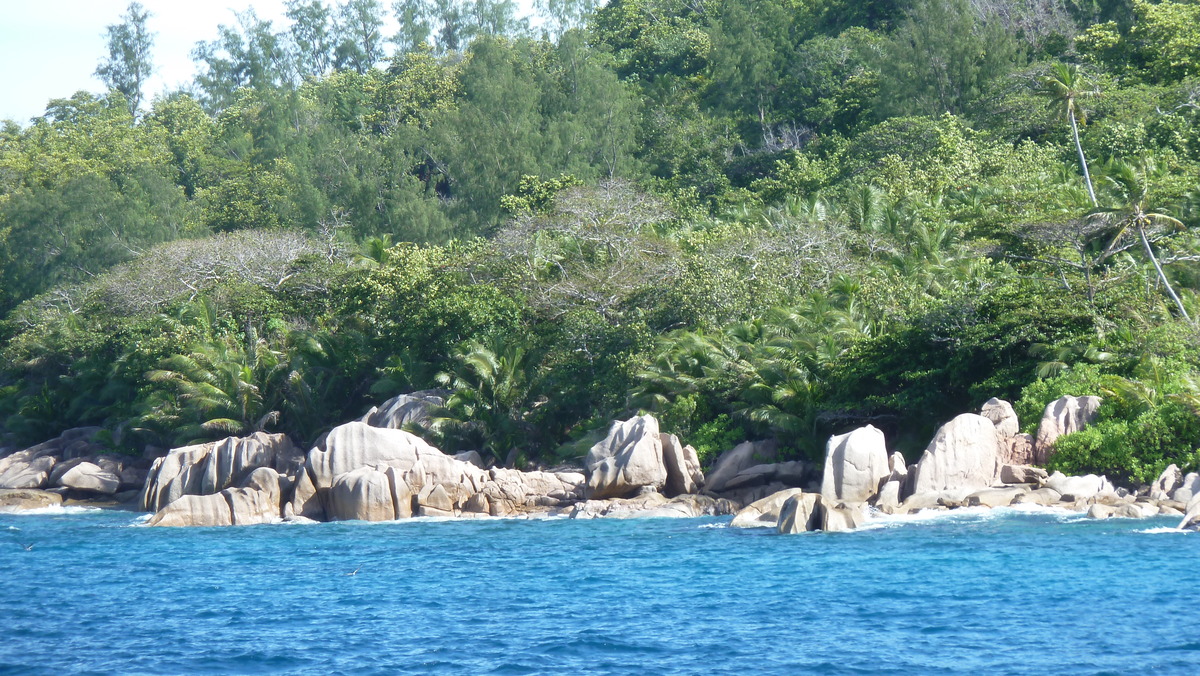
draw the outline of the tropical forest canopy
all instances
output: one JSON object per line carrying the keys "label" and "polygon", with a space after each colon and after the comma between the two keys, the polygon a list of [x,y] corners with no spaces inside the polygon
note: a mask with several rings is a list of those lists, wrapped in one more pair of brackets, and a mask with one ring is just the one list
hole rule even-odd
{"label": "tropical forest canopy", "polygon": [[[735,0],[541,0],[536,18],[519,16],[512,0],[290,0],[286,27],[244,13],[193,50],[199,73],[188,89],[148,100],[144,87],[155,57],[147,12],[136,2],[107,29],[109,52],[95,70],[109,90],[51,100],[41,118],[0,128],[0,445],[34,444],[73,426],[103,425],[113,448],[133,453],[262,429],[286,432],[304,444],[388,397],[418,389],[443,388],[450,396],[423,433],[446,450],[476,449],[507,464],[550,464],[579,457],[612,418],[648,410],[708,457],[748,438],[775,438],[796,456],[820,459],[827,436],[871,422],[913,458],[939,424],[995,395],[1015,402],[1024,425],[1035,425],[1046,402],[1064,394],[1105,396],[1099,424],[1060,441],[1055,466],[1145,482],[1171,461],[1195,470],[1200,459],[1200,240],[1200,0]],[[382,34],[389,13],[400,31]]]}

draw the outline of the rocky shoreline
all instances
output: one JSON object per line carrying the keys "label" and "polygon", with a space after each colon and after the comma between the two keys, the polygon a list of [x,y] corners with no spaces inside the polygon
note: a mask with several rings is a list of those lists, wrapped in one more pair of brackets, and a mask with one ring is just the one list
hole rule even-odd
{"label": "rocky shoreline", "polygon": [[401,427],[422,420],[439,398],[435,391],[399,396],[353,422],[334,428],[305,453],[284,435],[260,434],[174,449],[152,460],[105,454],[96,428],[78,428],[35,447],[0,452],[0,510],[10,511],[81,503],[151,512],[148,526],[232,526],[301,521],[387,521],[417,517],[481,518],[498,517],[641,518],[733,515],[731,527],[772,528],[782,534],[860,528],[872,512],[903,514],[968,507],[1002,507],[1030,504],[1083,512],[1092,518],[1144,518],[1163,515],[1181,516],[1179,528],[1200,529],[1200,475],[1169,466],[1154,484],[1131,489],[1115,486],[1104,476],[1069,477],[1041,469],[1058,437],[1082,429],[1094,419],[1101,401],[1095,397],[1065,397],[1047,406],[1036,435],[1023,435],[1009,403],[992,398],[976,413],[961,414],[941,427],[917,462],[909,465],[901,454],[888,451],[883,432],[869,425],[829,439],[822,469],[802,461],[781,461],[773,442],[746,442],[721,455],[706,476],[694,450],[673,435],[660,432],[656,418],[647,415],[613,423],[605,439],[592,446],[582,466],[526,471],[487,466],[475,452],[447,455]]}

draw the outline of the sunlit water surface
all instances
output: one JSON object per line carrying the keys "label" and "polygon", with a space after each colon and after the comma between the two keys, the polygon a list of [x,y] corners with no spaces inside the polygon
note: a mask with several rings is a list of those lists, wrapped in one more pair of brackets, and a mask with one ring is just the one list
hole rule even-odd
{"label": "sunlit water surface", "polygon": [[1200,673],[1200,625],[1195,594],[1200,577],[1200,535],[1172,532],[1177,519],[1089,521],[1066,513],[970,510],[952,515],[880,520],[861,532],[789,536],[723,527],[728,519],[410,521],[382,524],[281,525],[218,529],[143,528],[133,513],[73,510],[0,516],[0,674],[267,673],[626,674],[961,673]]}

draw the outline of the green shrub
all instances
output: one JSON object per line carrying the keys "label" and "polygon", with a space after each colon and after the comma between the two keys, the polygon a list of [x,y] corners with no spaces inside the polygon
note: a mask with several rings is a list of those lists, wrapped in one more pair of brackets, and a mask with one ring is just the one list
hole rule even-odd
{"label": "green shrub", "polygon": [[1048,469],[1069,474],[1103,473],[1114,481],[1141,484],[1152,482],[1171,463],[1177,464],[1185,472],[1200,468],[1200,417],[1179,402],[1169,402],[1144,412],[1131,420],[1108,418],[1112,414],[1102,407],[1101,420],[1082,431],[1061,437],[1056,443],[1054,453],[1047,465]]}
{"label": "green shrub", "polygon": [[725,414],[721,414],[714,419],[700,426],[692,437],[684,440],[695,448],[702,466],[707,468],[723,452],[746,440],[746,433],[743,428],[732,423],[729,416]]}
{"label": "green shrub", "polygon": [[1013,405],[1024,432],[1035,434],[1045,408],[1050,403],[1064,396],[1100,396],[1107,377],[1100,366],[1095,364],[1081,364],[1050,378],[1039,378],[1022,389],[1020,397]]}

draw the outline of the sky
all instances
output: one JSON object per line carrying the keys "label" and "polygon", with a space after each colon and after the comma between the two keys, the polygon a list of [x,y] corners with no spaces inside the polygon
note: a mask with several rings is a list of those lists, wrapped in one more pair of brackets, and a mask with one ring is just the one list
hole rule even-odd
{"label": "sky", "polygon": [[[49,99],[69,97],[79,90],[101,92],[104,85],[92,74],[107,53],[105,30],[108,25],[120,23],[130,0],[0,0],[0,120],[11,119],[25,126],[31,118],[42,114]],[[195,65],[189,55],[197,42],[216,39],[218,24],[236,24],[235,13],[253,7],[260,18],[271,20],[278,30],[289,23],[284,14],[284,0],[140,0],[151,15],[147,25],[155,35],[153,58],[156,70],[145,92],[146,101],[190,82],[195,72]],[[385,27],[385,33],[392,34],[395,29],[394,22]]]}

